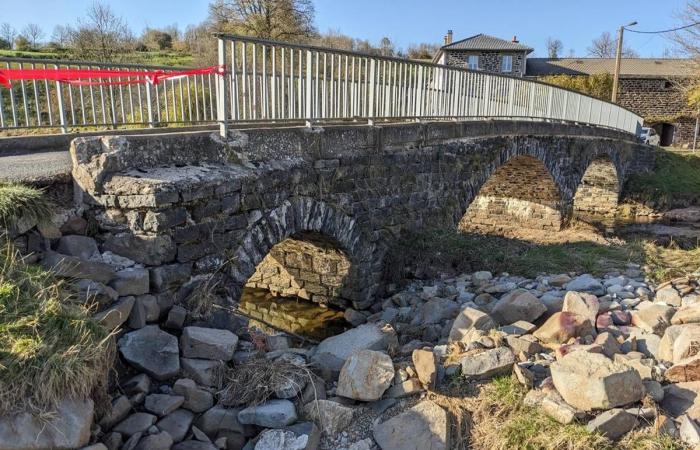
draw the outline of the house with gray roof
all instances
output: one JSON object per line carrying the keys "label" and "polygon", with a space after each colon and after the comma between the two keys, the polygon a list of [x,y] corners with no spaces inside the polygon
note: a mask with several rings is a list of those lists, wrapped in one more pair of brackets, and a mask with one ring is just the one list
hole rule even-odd
{"label": "house with gray roof", "polygon": [[518,42],[515,35],[511,41],[506,40],[484,34],[478,34],[458,41],[452,42],[452,30],[449,30],[445,38],[445,45],[439,49],[433,60],[437,63],[463,67],[471,69],[522,77],[525,73],[527,55],[533,51],[533,49]]}

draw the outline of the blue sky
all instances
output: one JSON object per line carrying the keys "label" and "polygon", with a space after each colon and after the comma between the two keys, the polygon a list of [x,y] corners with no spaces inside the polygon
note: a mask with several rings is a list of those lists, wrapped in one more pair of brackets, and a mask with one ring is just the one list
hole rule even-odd
{"label": "blue sky", "polygon": [[[376,42],[386,35],[402,48],[417,42],[440,42],[447,29],[454,29],[455,40],[479,33],[485,33],[508,39],[517,34],[520,41],[534,47],[538,56],[546,54],[545,43],[548,35],[563,41],[566,56],[572,48],[578,56],[584,56],[592,39],[604,31],[614,32],[620,25],[636,19],[639,30],[655,30],[669,28],[679,24],[676,13],[681,11],[687,0],[425,0],[314,0],[316,7],[316,24],[319,30],[337,29],[346,34]],[[147,26],[159,27],[176,23],[183,29],[187,24],[198,23],[206,17],[209,0],[107,0],[115,11],[126,18],[134,30],[138,31]],[[0,22],[9,22],[18,29],[30,22],[38,23],[50,33],[56,24],[73,23],[93,0],[0,0]],[[624,40],[642,56],[661,56],[665,48],[673,45],[664,37],[627,33]]]}

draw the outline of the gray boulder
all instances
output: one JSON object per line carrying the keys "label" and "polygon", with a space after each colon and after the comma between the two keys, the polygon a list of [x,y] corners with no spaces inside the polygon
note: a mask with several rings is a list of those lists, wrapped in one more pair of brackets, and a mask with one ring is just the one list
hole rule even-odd
{"label": "gray boulder", "polygon": [[240,423],[245,424],[256,425],[268,428],[282,428],[293,423],[297,420],[296,410],[293,403],[288,400],[270,400],[262,404],[245,408],[238,413],[238,419]]}
{"label": "gray boulder", "polygon": [[151,414],[140,412],[132,414],[115,426],[113,430],[127,436],[131,436],[140,432],[144,432],[157,422],[157,417]]}
{"label": "gray boulder", "polygon": [[127,362],[159,380],[166,380],[178,374],[180,370],[179,347],[176,337],[163,331],[156,325],[151,325],[126,334],[119,340],[118,345],[120,352]]}
{"label": "gray boulder", "polygon": [[193,421],[194,415],[192,412],[184,409],[179,409],[160,419],[156,424],[156,427],[160,430],[168,433],[172,437],[174,442],[179,442],[184,439]]}
{"label": "gray boulder", "polygon": [[589,274],[584,274],[575,278],[567,283],[565,287],[568,291],[587,292],[596,295],[605,295],[605,289],[598,279]]}
{"label": "gray boulder", "polygon": [[180,339],[180,346],[183,356],[189,358],[200,358],[204,359],[228,361],[232,359],[235,350],[238,342],[238,336],[227,330],[190,326],[184,328],[183,332]]}
{"label": "gray boulder", "polygon": [[361,350],[371,350],[384,351],[393,345],[397,345],[397,337],[395,332],[392,327],[388,325],[370,324],[365,324],[324,340],[316,347],[312,360],[318,367],[336,372],[340,370],[349,356],[356,351]]}
{"label": "gray boulder", "polygon": [[204,359],[180,358],[180,364],[182,368],[182,372],[184,376],[192,379],[202,385],[210,387],[219,387],[221,384],[224,365],[222,361],[217,361]]}
{"label": "gray boulder", "polygon": [[107,283],[115,277],[116,273],[113,267],[104,263],[93,261],[85,261],[79,258],[48,251],[45,253],[41,263],[43,267],[54,272],[57,276],[70,278],[85,279],[89,279],[103,283]]}
{"label": "gray boulder", "polygon": [[615,408],[604,412],[589,422],[586,427],[589,432],[597,432],[612,440],[616,440],[633,429],[637,422],[636,416],[623,409]]}
{"label": "gray boulder", "polygon": [[145,294],[149,292],[149,270],[142,268],[132,268],[134,267],[121,270],[117,272],[115,278],[110,282],[110,286],[117,291],[120,296],[133,295],[135,296]]}
{"label": "gray boulder", "polygon": [[475,355],[470,355],[463,357],[461,361],[462,375],[470,379],[484,380],[498,375],[511,373],[513,365],[515,362],[515,357],[512,351],[506,347],[499,347],[484,351]]}
{"label": "gray boulder", "polygon": [[123,297],[103,311],[98,313],[93,316],[94,320],[110,331],[120,327],[129,317],[132,311],[135,302],[135,298],[131,296],[127,297]]}
{"label": "gray boulder", "polygon": [[185,400],[182,407],[196,413],[205,411],[212,407],[214,402],[212,393],[200,387],[191,379],[184,378],[176,381],[173,386],[173,392],[177,395],[183,396]]}
{"label": "gray boulder", "polygon": [[98,247],[95,239],[86,236],[76,235],[67,235],[62,237],[61,237],[56,248],[57,252],[62,254],[76,257],[84,260],[88,260],[99,253]]}
{"label": "gray boulder", "polygon": [[184,402],[184,397],[182,396],[154,393],[146,396],[144,404],[144,408],[149,412],[161,417],[170,414],[181,406]]}
{"label": "gray boulder", "polygon": [[523,289],[518,289],[503,296],[495,305],[490,314],[496,322],[501,325],[507,325],[522,320],[529,322],[533,322],[547,311],[547,307],[536,297]]}
{"label": "gray boulder", "polygon": [[344,397],[365,401],[374,401],[379,399],[390,385],[394,377],[394,369],[392,360],[386,353],[370,350],[361,350],[354,353],[347,359],[340,372],[338,383],[337,394]]}
{"label": "gray boulder", "polygon": [[417,449],[446,450],[450,448],[449,431],[449,423],[447,413],[441,407],[429,400],[424,400],[408,410],[382,423],[376,425],[373,432],[374,438],[382,450],[402,450]]}
{"label": "gray boulder", "polygon": [[303,409],[304,416],[315,423],[327,436],[336,436],[347,428],[352,422],[354,413],[352,408],[340,404],[330,400],[313,400],[305,405]]}

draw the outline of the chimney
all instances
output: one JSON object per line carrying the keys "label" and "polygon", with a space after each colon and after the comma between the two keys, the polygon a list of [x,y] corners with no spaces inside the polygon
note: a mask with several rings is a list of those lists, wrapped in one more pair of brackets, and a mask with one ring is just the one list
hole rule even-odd
{"label": "chimney", "polygon": [[512,43],[519,43],[519,42],[516,35],[515,34],[512,38]]}
{"label": "chimney", "polygon": [[453,39],[453,34],[452,30],[448,30],[446,36],[445,34],[444,41],[445,45],[448,45],[452,43]]}

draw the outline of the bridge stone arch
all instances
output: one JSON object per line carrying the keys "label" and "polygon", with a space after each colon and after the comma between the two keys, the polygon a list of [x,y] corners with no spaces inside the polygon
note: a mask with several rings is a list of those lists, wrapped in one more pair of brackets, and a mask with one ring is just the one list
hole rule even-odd
{"label": "bridge stone arch", "polygon": [[[346,307],[350,304],[357,308],[365,308],[371,301],[381,273],[375,248],[363,234],[356,220],[325,202],[306,197],[299,197],[285,201],[279,206],[273,209],[248,230],[233,253],[229,274],[232,283],[229,289],[238,296],[246,284],[257,283],[266,284],[265,280],[255,278],[267,269],[281,267],[288,271],[298,270],[304,267],[285,267],[292,258],[297,259],[304,254],[303,245],[330,250],[333,256],[306,262],[308,271],[318,278],[298,280],[295,295],[308,295],[309,299],[321,303],[334,303],[338,306]],[[275,283],[267,281],[267,287]],[[304,286],[304,282],[315,287]]]}
{"label": "bridge stone arch", "polygon": [[615,216],[622,187],[620,172],[623,171],[618,166],[608,154],[601,154],[593,158],[583,174],[573,200],[573,216],[579,220],[588,221],[596,221],[602,218],[610,218]]}

